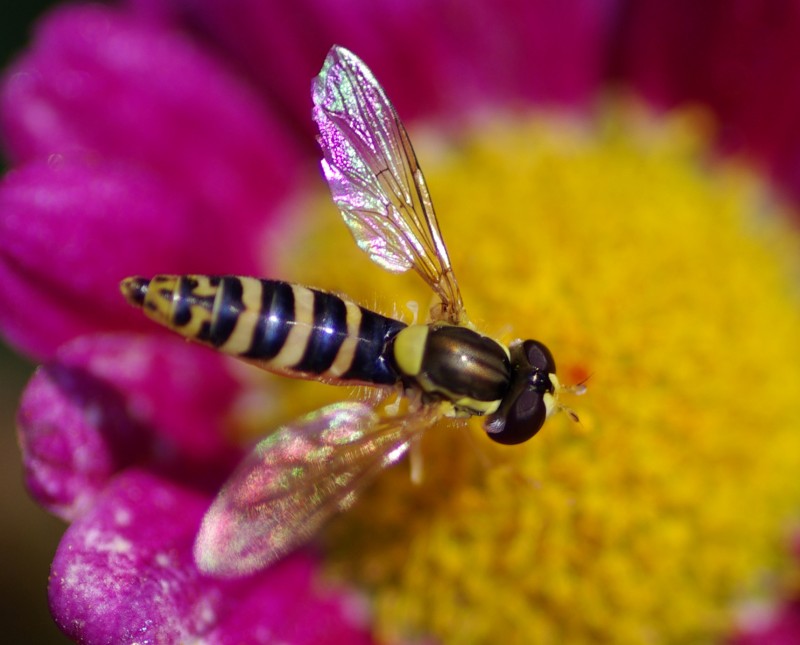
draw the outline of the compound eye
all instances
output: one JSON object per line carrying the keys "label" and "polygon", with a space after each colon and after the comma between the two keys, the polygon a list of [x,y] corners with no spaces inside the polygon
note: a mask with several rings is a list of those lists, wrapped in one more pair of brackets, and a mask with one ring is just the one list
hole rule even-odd
{"label": "compound eye", "polygon": [[556,368],[554,359],[550,351],[546,346],[539,342],[534,340],[527,340],[522,343],[523,352],[531,367],[546,374],[556,373]]}
{"label": "compound eye", "polygon": [[531,389],[527,389],[522,391],[513,403],[504,413],[497,413],[488,417],[484,427],[489,437],[496,442],[507,445],[512,445],[524,442],[533,437],[543,425],[547,415],[547,408],[544,398],[544,394]]}

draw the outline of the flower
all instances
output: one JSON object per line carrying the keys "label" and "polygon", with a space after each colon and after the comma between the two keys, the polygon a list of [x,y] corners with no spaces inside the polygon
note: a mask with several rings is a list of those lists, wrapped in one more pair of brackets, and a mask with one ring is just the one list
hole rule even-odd
{"label": "flower", "polygon": [[[303,9],[254,1],[175,3],[134,0],[119,7],[62,7],[42,23],[32,48],[7,73],[0,102],[0,122],[14,168],[0,188],[0,330],[15,346],[46,362],[28,384],[18,418],[29,487],[40,504],[71,522],[53,563],[50,597],[54,618],[66,633],[79,641],[361,642],[410,636],[456,642],[486,642],[502,632],[509,642],[584,640],[687,640],[726,633],[737,596],[754,593],[756,573],[780,559],[776,536],[797,502],[797,369],[797,308],[785,268],[798,236],[763,206],[761,190],[748,174],[729,167],[707,171],[703,118],[671,116],[661,126],[618,106],[596,113],[593,127],[527,114],[531,104],[590,112],[619,23],[629,48],[657,21],[619,19],[617,2],[583,2],[554,14],[536,3],[491,4],[303,3]],[[115,287],[126,274],[217,272],[278,276],[346,292],[388,313],[424,296],[412,278],[387,276],[358,254],[320,187],[305,190],[315,162],[307,88],[331,42],[351,46],[374,67],[405,119],[434,118],[444,134],[451,119],[460,131],[437,140],[415,136],[472,321],[503,340],[530,331],[553,347],[563,380],[577,382],[592,372],[591,395],[579,401],[581,427],[556,416],[535,442],[512,452],[487,446],[482,434],[445,424],[426,434],[424,485],[413,489],[403,469],[393,469],[325,536],[325,557],[306,549],[254,577],[230,581],[201,577],[189,555],[200,517],[242,450],[230,434],[253,376],[234,374],[222,357],[169,338],[125,306]],[[265,397],[277,418],[344,394],[287,380],[269,383]],[[629,54],[620,46],[614,70],[637,83]],[[374,607],[369,628],[353,587],[368,590]],[[474,436],[477,451],[496,466],[484,470],[465,439]],[[322,585],[321,564],[340,581],[333,587]],[[263,432],[266,414],[258,409],[249,419]],[[276,233],[293,226],[293,243]]]}

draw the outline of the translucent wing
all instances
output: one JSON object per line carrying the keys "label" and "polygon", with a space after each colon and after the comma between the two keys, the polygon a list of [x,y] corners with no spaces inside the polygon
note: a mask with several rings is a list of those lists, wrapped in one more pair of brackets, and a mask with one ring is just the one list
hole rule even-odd
{"label": "translucent wing", "polygon": [[194,548],[195,560],[201,571],[221,576],[244,575],[268,566],[311,537],[329,516],[350,506],[363,485],[384,468],[398,460],[407,450],[412,439],[427,428],[437,417],[435,409],[423,408],[412,414],[389,418],[380,418],[368,404],[349,402],[329,406],[284,427],[259,443],[240,465],[223,488],[204,517]]}
{"label": "translucent wing", "polygon": [[313,81],[312,92],[314,106],[313,115],[320,132],[319,140],[324,154],[322,166],[334,199],[357,243],[376,263],[393,273],[415,269],[440,298],[442,306],[437,316],[457,324],[463,313],[463,304],[423,175],[405,129],[381,86],[364,63],[348,50],[335,45],[330,51],[320,73]]}

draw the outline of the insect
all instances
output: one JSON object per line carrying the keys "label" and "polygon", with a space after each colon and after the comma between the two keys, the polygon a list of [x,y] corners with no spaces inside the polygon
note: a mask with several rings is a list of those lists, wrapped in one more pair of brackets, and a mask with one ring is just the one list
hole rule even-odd
{"label": "insect", "polygon": [[156,321],[189,338],[280,374],[342,385],[370,385],[404,394],[406,402],[402,409],[361,402],[344,402],[323,408],[276,431],[257,445],[227,482],[205,516],[195,544],[195,560],[202,571],[222,576],[243,575],[268,566],[314,534],[328,516],[351,505],[364,482],[399,459],[425,430],[442,417],[482,416],[487,435],[501,444],[517,444],[533,437],[553,412],[564,407],[557,402],[561,390],[551,352],[536,340],[515,341],[507,347],[470,326],[426,184],[407,134],[385,92],[367,66],[350,51],[334,45],[312,85],[313,112],[324,157],[321,164],[335,202],[359,247],[388,272],[416,271],[435,294],[426,322],[410,325],[366,309],[344,297],[292,283],[246,277],[193,275],[126,278],[120,286],[128,301]]}

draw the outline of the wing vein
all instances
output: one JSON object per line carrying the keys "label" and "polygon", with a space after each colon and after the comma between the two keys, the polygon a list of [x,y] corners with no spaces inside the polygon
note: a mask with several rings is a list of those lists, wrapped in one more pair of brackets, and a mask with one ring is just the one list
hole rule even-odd
{"label": "wing vein", "polygon": [[389,271],[403,272],[413,268],[437,295],[441,306],[431,310],[431,320],[443,319],[458,324],[465,315],[460,293],[432,204],[426,183],[407,133],[394,108],[380,85],[363,62],[345,48],[333,47],[313,85],[314,117],[320,132],[319,139],[324,158],[322,165],[335,202],[358,245],[375,262]]}

